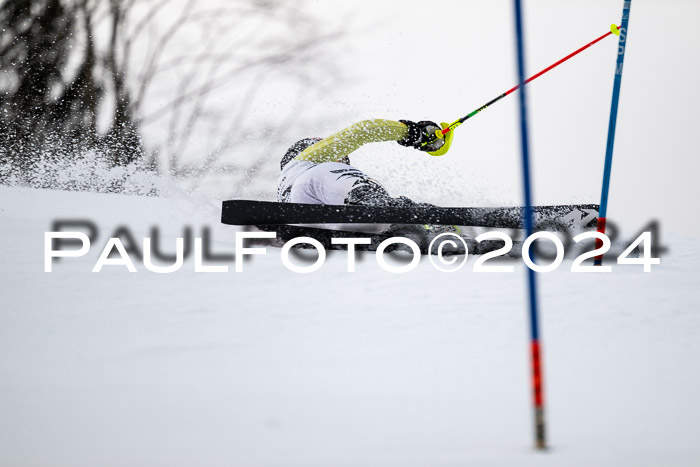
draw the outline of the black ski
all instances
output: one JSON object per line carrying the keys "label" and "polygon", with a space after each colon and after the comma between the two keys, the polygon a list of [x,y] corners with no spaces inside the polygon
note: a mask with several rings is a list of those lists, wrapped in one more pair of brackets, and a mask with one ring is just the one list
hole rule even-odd
{"label": "black ski", "polygon": [[[222,203],[222,223],[234,225],[322,224],[332,223],[339,224],[364,223],[397,224],[422,224],[476,226],[498,228],[522,228],[524,207],[481,208],[477,207],[393,207],[385,206],[323,205],[272,202],[249,200],[229,200]],[[535,225],[541,228],[567,228],[572,227],[587,228],[596,226],[599,206],[592,204],[577,205],[534,206]]]}

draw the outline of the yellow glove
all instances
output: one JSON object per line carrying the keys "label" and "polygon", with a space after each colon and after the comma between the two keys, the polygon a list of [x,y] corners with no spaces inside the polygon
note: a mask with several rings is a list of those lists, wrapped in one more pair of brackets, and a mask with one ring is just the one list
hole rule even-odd
{"label": "yellow glove", "polygon": [[[445,140],[444,144],[437,150],[432,152],[427,153],[433,156],[441,156],[447,153],[451,145],[454,133],[454,129],[450,131],[445,135],[442,134],[442,131],[437,131],[436,135],[441,138],[444,138]],[[449,127],[449,123],[442,122],[441,124],[442,130]]]}

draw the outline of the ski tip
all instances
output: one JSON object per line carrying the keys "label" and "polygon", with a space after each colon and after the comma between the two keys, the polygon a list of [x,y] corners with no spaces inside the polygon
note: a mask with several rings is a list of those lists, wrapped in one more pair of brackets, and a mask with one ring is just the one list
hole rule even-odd
{"label": "ski tip", "polygon": [[612,24],[610,28],[612,33],[618,36],[620,35],[620,31],[617,25],[613,24]]}

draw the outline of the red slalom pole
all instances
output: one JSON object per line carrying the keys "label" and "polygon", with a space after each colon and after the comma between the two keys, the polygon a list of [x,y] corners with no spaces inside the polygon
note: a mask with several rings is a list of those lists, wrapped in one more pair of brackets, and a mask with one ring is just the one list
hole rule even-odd
{"label": "red slalom pole", "polygon": [[544,74],[573,57],[597,43],[612,34],[618,35],[620,34],[618,26],[613,24],[608,32],[604,34],[549,66],[532,76],[528,78],[522,83],[517,85],[478,108],[467,115],[449,125],[446,129],[437,130],[435,139],[421,144],[424,146],[433,142],[437,139],[442,137],[463,123],[470,118],[479,113],[498,101],[517,90],[522,86],[529,83]]}

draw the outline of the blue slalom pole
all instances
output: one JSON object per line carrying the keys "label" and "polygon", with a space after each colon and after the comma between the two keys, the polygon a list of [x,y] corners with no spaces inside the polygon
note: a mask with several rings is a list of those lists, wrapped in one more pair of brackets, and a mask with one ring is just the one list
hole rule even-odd
{"label": "blue slalom pole", "polygon": [[[604,234],[605,233],[609,190],[612,164],[614,142],[621,85],[626,42],[631,4],[631,0],[624,0],[622,19],[620,28],[616,31],[617,28],[613,26],[613,32],[619,35],[619,41],[611,108],[608,131],[604,171],[599,215],[597,225],[597,231]],[[595,257],[594,265],[602,265],[603,255]],[[596,248],[602,247],[602,240],[596,240]]]}
{"label": "blue slalom pole", "polygon": [[[532,387],[535,427],[535,445],[537,449],[546,449],[546,443],[543,392],[543,383],[539,335],[538,312],[535,273],[531,268],[527,268],[528,273],[530,322],[531,340],[530,344],[532,379]],[[523,36],[523,24],[520,0],[514,0],[515,14],[515,23],[517,43],[517,62],[520,87],[519,99],[521,131],[523,179],[525,206],[524,213],[524,222],[526,238],[533,234],[533,214],[531,192],[529,158],[529,147],[527,123],[526,98],[526,81]]]}

